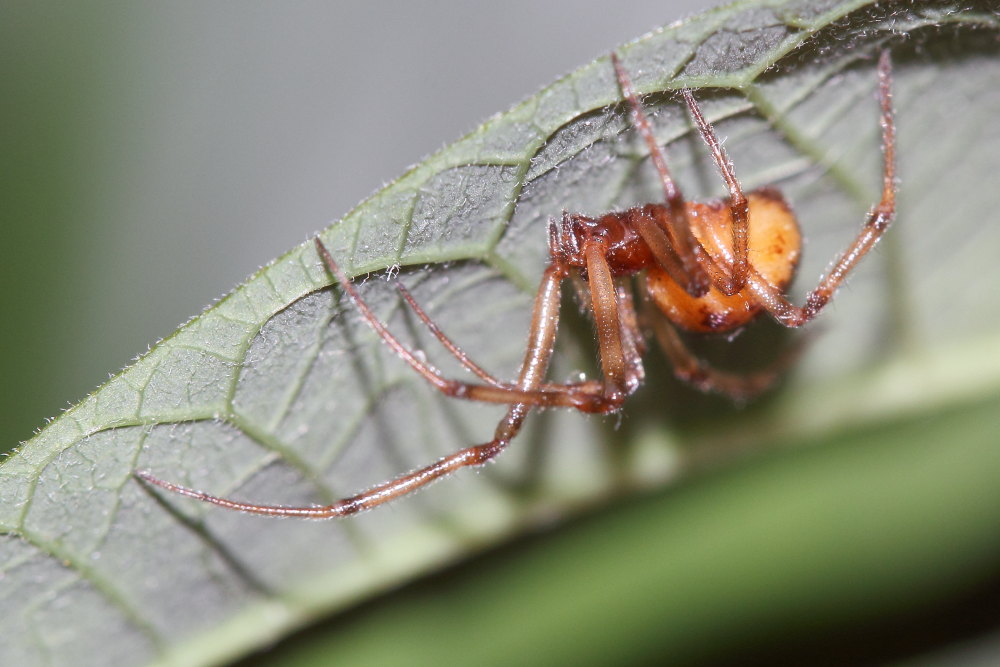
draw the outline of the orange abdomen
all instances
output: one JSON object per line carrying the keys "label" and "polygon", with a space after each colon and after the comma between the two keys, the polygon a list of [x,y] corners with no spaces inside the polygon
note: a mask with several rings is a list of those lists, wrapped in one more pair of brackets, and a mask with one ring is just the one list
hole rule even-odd
{"label": "orange abdomen", "polygon": [[[780,193],[771,187],[749,193],[749,262],[752,268],[766,280],[782,290],[791,282],[799,259],[801,248],[801,234],[795,217]],[[760,312],[761,307],[747,287],[730,297],[713,287],[703,297],[692,297],[661,268],[655,267],[647,271],[646,282],[648,293],[659,308],[674,324],[688,331],[706,333],[731,331],[748,323]],[[693,233],[719,266],[732,266],[732,216],[728,205],[723,202],[699,203],[689,201],[686,205]]]}

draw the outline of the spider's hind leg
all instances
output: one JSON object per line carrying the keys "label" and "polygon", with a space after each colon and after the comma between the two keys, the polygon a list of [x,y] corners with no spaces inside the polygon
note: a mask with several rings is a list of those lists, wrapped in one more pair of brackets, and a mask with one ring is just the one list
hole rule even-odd
{"label": "spider's hind leg", "polygon": [[775,360],[761,369],[747,373],[730,372],[715,368],[696,355],[685,343],[676,328],[659,313],[650,313],[646,320],[651,326],[658,343],[672,365],[677,378],[703,392],[720,394],[738,403],[744,403],[770,389],[800,357],[809,342],[809,336],[801,336]]}

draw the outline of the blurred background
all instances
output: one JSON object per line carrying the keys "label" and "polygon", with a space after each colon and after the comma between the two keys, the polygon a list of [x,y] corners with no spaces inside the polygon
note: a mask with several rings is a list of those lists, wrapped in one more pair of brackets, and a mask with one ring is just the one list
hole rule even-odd
{"label": "blurred background", "polygon": [[414,163],[567,72],[652,29],[713,4],[705,0],[609,2],[347,3],[64,2],[13,0],[0,6],[0,72],[4,91],[0,105],[0,162],[4,224],[0,275],[4,326],[0,328],[4,398],[0,403],[0,451],[11,448],[94,388],[261,266],[330,223]]}

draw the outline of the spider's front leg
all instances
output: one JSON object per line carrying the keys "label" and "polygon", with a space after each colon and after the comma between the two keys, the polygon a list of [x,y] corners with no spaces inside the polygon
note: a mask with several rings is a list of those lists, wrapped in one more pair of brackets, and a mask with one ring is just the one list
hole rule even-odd
{"label": "spider's front leg", "polygon": [[181,495],[229,509],[260,515],[320,519],[348,516],[377,506],[409,493],[465,467],[482,465],[497,456],[518,433],[532,407],[572,400],[574,392],[558,387],[550,391],[541,390],[550,361],[557,331],[561,284],[566,271],[554,263],[547,268],[536,295],[528,344],[517,382],[511,385],[478,385],[459,383],[442,378],[437,370],[421,361],[395,338],[375,316],[319,240],[317,247],[327,266],[371,326],[389,346],[435,387],[447,395],[474,400],[511,404],[498,426],[491,441],[462,449],[431,464],[325,506],[292,507],[231,500],[162,480],[147,471],[138,471],[134,474],[142,481]]}
{"label": "spider's front leg", "polygon": [[892,103],[892,69],[890,55],[887,50],[881,53],[878,64],[879,96],[881,115],[883,166],[881,199],[871,211],[859,234],[838,259],[830,270],[807,297],[804,306],[798,307],[791,303],[780,290],[751,269],[748,284],[763,307],[777,320],[786,326],[798,327],[812,320],[830,300],[838,287],[864,256],[871,250],[886,231],[895,217],[896,180],[895,167],[895,127]]}
{"label": "spider's front leg", "polygon": [[[650,124],[632,87],[631,77],[622,65],[616,53],[612,52],[611,59],[619,87],[632,112],[633,125],[639,132],[647,146],[651,160],[659,175],[664,197],[670,213],[666,220],[657,221],[665,237],[664,252],[667,257],[664,261],[667,266],[679,263],[679,271],[673,276],[691,296],[701,296],[708,292],[711,282],[704,266],[707,253],[695,237],[691,228],[684,196],[671,175],[663,151],[657,143]],[[646,242],[657,243],[649,237]]]}
{"label": "spider's front leg", "polygon": [[[178,494],[229,509],[260,515],[323,519],[347,516],[382,504],[409,493],[465,467],[482,465],[496,457],[518,433],[532,408],[542,406],[572,407],[587,412],[607,412],[621,404],[617,396],[609,399],[603,385],[591,382],[562,385],[544,383],[551,359],[558,327],[561,287],[568,269],[555,259],[546,269],[535,297],[528,343],[517,381],[511,384],[499,383],[477,366],[432,323],[432,331],[464,365],[478,369],[488,384],[463,383],[443,378],[437,369],[422,361],[400,342],[374,314],[318,238],[317,248],[327,267],[368,323],[391,348],[433,386],[445,395],[470,400],[509,404],[509,409],[497,426],[491,441],[462,449],[431,464],[325,506],[278,506],[232,500],[163,480],[146,471],[136,471],[135,476],[145,482]],[[406,291],[403,295],[425,322],[431,321]]]}

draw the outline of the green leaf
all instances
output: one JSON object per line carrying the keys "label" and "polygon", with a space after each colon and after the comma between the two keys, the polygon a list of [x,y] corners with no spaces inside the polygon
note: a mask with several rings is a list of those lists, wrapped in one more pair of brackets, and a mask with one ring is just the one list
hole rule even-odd
{"label": "green leaf", "polygon": [[[1,664],[206,663],[246,652],[297,626],[532,528],[638,488],[656,488],[704,467],[730,464],[750,452],[841,440],[876,452],[855,465],[872,466],[885,451],[876,484],[887,484],[897,459],[955,463],[945,434],[954,433],[967,466],[953,469],[963,482],[1000,471],[993,447],[1000,382],[1000,274],[992,266],[1000,240],[990,179],[998,167],[997,14],[988,3],[761,2],[736,4],[669,27],[618,50],[654,115],[654,125],[686,194],[720,196],[721,185],[675,95],[654,93],[692,87],[726,143],[746,189],[776,183],[794,204],[809,243],[795,292],[801,296],[856,231],[879,189],[879,140],[873,57],[886,46],[894,53],[901,189],[898,223],[829,309],[805,358],[781,391],[747,410],[697,395],[669,380],[669,369],[650,354],[650,382],[627,408],[623,425],[555,411],[538,416],[498,463],[481,472],[465,471],[416,496],[348,520],[322,523],[268,520],[229,512],[145,489],[130,474],[137,468],[214,493],[268,503],[325,503],[489,436],[499,409],[443,400],[393,357],[337,295],[309,243],[276,260],[26,443],[0,466]],[[417,166],[323,233],[323,239],[354,275],[396,270],[444,329],[479,362],[502,377],[513,376],[523,349],[532,291],[545,263],[545,221],[564,209],[595,213],[659,198],[643,146],[630,130],[606,56],[566,77]],[[400,305],[392,287],[377,274],[362,286],[378,312],[451,374],[460,374]],[[730,346],[707,346],[719,364],[760,365],[781,349],[777,328],[764,325]],[[567,312],[554,378],[594,366],[589,327]],[[727,604],[692,585],[656,618],[674,618],[703,603],[701,637],[712,637],[712,611]],[[845,494],[853,466],[821,462],[815,473]],[[917,465],[902,494],[934,493],[933,476]],[[583,588],[589,575],[579,543],[557,563],[577,569]],[[995,524],[999,508],[983,501],[963,526]],[[959,482],[937,491],[983,499],[982,484]],[[546,593],[541,599],[576,606],[560,580]],[[911,510],[936,527],[954,519],[935,515],[925,502]],[[748,496],[722,491],[714,501],[739,511]],[[995,544],[984,540],[978,559],[947,561],[955,568],[983,562]],[[635,583],[650,573],[632,559],[622,567]],[[887,540],[879,549],[916,550],[915,540]],[[680,581],[700,564],[694,556],[671,572]],[[699,531],[697,511],[673,529]],[[914,566],[904,583],[925,580],[929,569]],[[669,599],[676,582],[650,577]],[[600,526],[616,548],[621,544],[612,524]],[[580,609],[609,602],[580,595]]]}

